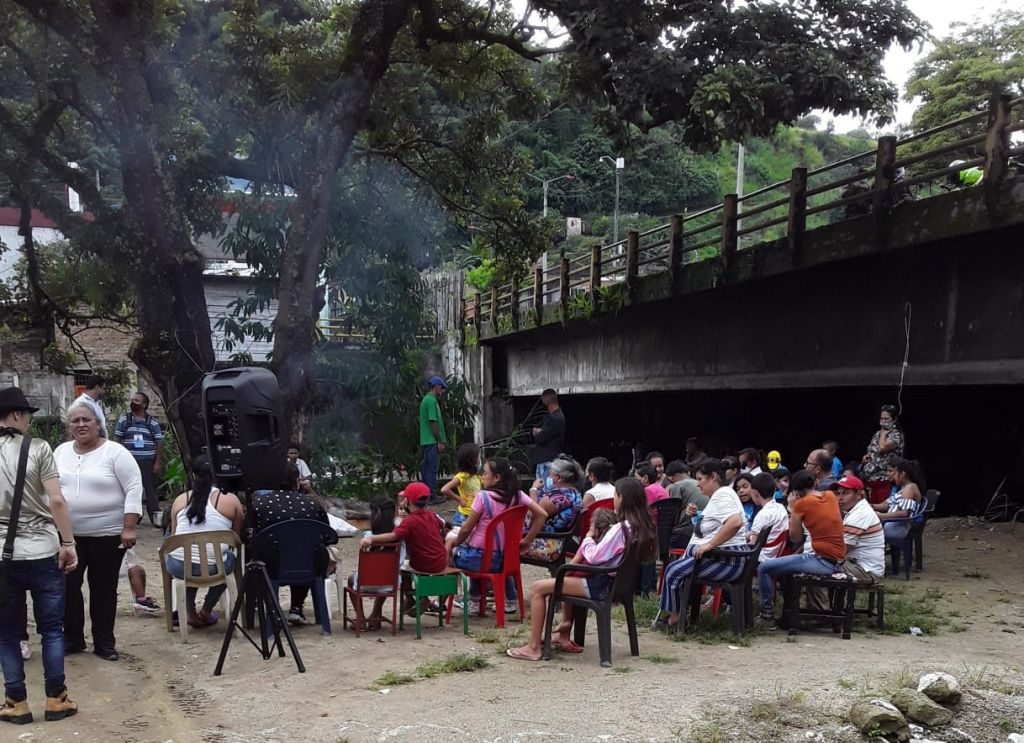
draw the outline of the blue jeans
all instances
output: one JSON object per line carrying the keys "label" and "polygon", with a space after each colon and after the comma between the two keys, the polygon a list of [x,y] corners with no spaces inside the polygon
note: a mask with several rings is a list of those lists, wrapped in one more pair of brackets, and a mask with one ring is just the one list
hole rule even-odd
{"label": "blue jeans", "polygon": [[26,591],[31,593],[37,630],[42,638],[42,657],[46,694],[50,697],[58,697],[65,687],[63,626],[65,605],[65,574],[58,568],[57,556],[35,560],[17,560],[10,564],[7,601],[0,611],[0,663],[3,671],[6,695],[17,702],[27,698],[23,660],[19,643],[26,633]]}
{"label": "blue jeans", "polygon": [[798,573],[805,573],[819,575],[830,575],[838,570],[838,563],[810,552],[765,560],[758,567],[758,581],[761,604],[761,616],[766,617],[774,617],[774,583],[776,579],[784,579],[790,575]]}
{"label": "blue jeans", "polygon": [[886,542],[899,544],[905,540],[911,529],[912,524],[908,521],[883,521],[883,528]]}
{"label": "blue jeans", "polygon": [[[483,554],[483,549],[466,545],[459,545],[453,552],[453,562],[456,567],[480,573]],[[506,600],[511,601],[517,599],[518,595],[513,577],[507,577],[505,583]],[[496,572],[501,571],[503,558],[502,553],[495,551],[492,555],[491,571]],[[480,581],[470,580],[470,596],[477,599],[480,594]]]}
{"label": "blue jeans", "polygon": [[436,482],[439,465],[439,455],[437,443],[432,445],[421,446],[421,466],[420,471],[421,481],[429,487],[433,498],[437,493]]}
{"label": "blue jeans", "polygon": [[[214,608],[227,588],[227,584],[220,584],[209,587],[202,607],[208,612]],[[168,555],[165,559],[165,565],[169,574],[178,579],[184,579],[184,560]],[[195,613],[198,588],[186,587],[186,608],[189,613]],[[223,558],[225,572],[229,574],[233,571],[236,558],[234,552],[227,552]],[[192,576],[201,576],[201,568],[199,563],[192,561]],[[208,565],[210,575],[216,575],[218,571],[215,562]]]}

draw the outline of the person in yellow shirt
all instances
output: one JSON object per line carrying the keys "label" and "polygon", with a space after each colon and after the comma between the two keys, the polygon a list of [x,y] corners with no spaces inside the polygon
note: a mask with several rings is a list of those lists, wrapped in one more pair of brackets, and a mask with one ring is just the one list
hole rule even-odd
{"label": "person in yellow shirt", "polygon": [[457,528],[467,519],[471,512],[471,507],[475,497],[482,487],[481,479],[479,475],[480,463],[480,448],[476,445],[469,442],[460,446],[456,453],[456,472],[453,478],[441,488],[441,493],[445,498],[458,502],[458,507],[452,522]]}

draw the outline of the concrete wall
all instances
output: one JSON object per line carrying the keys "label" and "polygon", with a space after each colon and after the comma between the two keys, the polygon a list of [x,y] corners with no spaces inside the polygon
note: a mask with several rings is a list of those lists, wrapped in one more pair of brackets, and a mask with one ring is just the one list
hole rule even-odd
{"label": "concrete wall", "polygon": [[910,385],[983,384],[1024,384],[1024,227],[1017,225],[972,236],[930,242],[901,250],[874,253],[753,280],[626,307],[617,315],[555,324],[486,341],[494,350],[493,374],[515,397],[536,395],[548,385],[570,394],[678,390],[796,388],[889,385],[898,383],[905,354],[909,353],[905,382]]}

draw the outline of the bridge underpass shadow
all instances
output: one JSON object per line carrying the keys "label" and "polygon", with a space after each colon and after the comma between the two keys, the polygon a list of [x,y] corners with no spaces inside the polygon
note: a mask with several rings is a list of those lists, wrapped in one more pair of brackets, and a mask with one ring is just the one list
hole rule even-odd
{"label": "bridge underpass shadow", "polygon": [[[770,390],[657,392],[613,394],[561,395],[560,402],[568,422],[567,450],[583,464],[592,456],[606,456],[616,464],[616,477],[628,472],[633,447],[663,452],[667,461],[682,456],[688,436],[701,436],[709,454],[721,456],[751,445],[765,451],[778,449],[789,469],[800,469],[808,453],[829,438],[839,441],[841,461],[859,460],[877,426],[880,405],[897,403],[896,387],[844,387],[830,388]],[[1005,488],[1019,499],[1024,493],[1024,389],[1018,385],[998,386],[940,386],[906,387],[902,393],[903,416],[900,421],[907,440],[906,455],[922,462],[929,486],[943,491],[938,515],[968,515],[982,512],[1005,476],[1009,475]],[[533,398],[514,399],[515,418],[520,421],[533,408]]]}

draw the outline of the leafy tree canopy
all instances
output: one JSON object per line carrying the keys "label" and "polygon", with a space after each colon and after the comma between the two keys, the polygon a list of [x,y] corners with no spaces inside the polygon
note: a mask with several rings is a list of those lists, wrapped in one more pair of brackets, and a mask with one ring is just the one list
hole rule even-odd
{"label": "leafy tree canopy", "polygon": [[1008,92],[1017,97],[1024,95],[1024,12],[1017,10],[998,11],[989,21],[969,24],[953,24],[951,35],[934,41],[934,49],[914,66],[906,90],[906,100],[920,99],[921,104],[914,114],[911,127],[916,131],[922,131],[961,117],[972,111],[983,110],[992,95]]}

